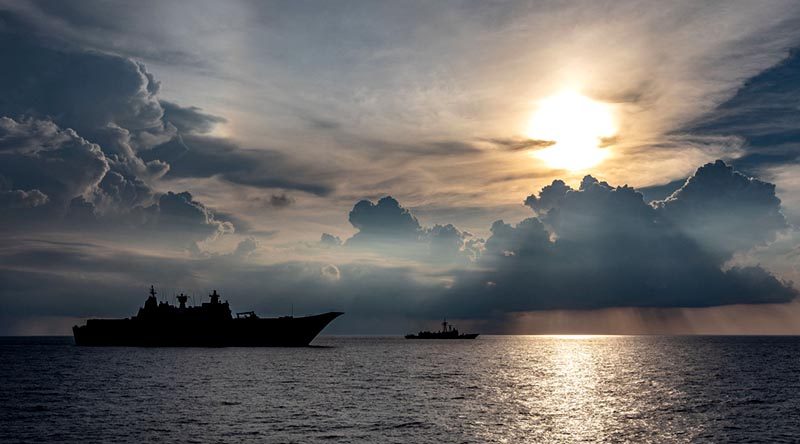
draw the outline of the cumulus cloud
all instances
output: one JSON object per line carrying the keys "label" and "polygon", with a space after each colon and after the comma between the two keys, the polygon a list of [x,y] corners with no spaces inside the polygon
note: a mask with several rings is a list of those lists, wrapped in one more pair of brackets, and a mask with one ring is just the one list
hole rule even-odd
{"label": "cumulus cloud", "polygon": [[167,245],[185,246],[233,231],[232,223],[215,216],[213,211],[187,193],[156,192],[153,185],[170,170],[169,162],[158,158],[143,158],[140,154],[152,151],[154,147],[172,147],[173,151],[187,151],[180,133],[195,134],[205,133],[225,119],[204,113],[196,107],[185,107],[159,99],[160,84],[142,63],[121,56],[55,44],[28,33],[8,13],[0,12],[0,55],[10,66],[0,72],[0,170],[0,206],[11,210],[0,213],[0,222],[12,230],[74,230],[145,236]]}
{"label": "cumulus cloud", "polygon": [[15,230],[51,229],[55,227],[101,230],[107,232],[131,230],[147,230],[167,236],[159,237],[185,247],[188,243],[215,237],[233,231],[232,223],[218,220],[211,211],[187,193],[156,194],[142,179],[111,170],[110,162],[99,145],[89,142],[70,129],[62,129],[52,121],[27,118],[18,121],[7,117],[0,117],[0,206],[10,209],[0,213],[0,220]]}
{"label": "cumulus cloud", "polygon": [[163,110],[157,98],[160,85],[142,64],[117,55],[81,50],[68,51],[56,49],[31,36],[6,20],[0,44],[0,57],[14,64],[12,69],[4,69],[0,75],[0,93],[5,98],[0,103],[0,115],[11,116],[29,115],[42,119],[51,119],[63,128],[71,128],[86,139],[103,146],[109,156],[119,156],[120,160],[134,158],[135,144],[143,144],[164,134],[168,137],[172,135],[162,120]]}
{"label": "cumulus cloud", "polygon": [[350,245],[356,245],[371,241],[378,242],[401,240],[416,240],[422,229],[418,221],[409,210],[401,206],[398,201],[390,196],[382,197],[376,204],[366,200],[358,201],[349,214],[349,221],[359,231],[346,242]]}
{"label": "cumulus cloud", "polygon": [[615,187],[587,175],[577,191],[557,180],[526,201],[540,215],[512,225],[499,221],[493,225],[480,262],[486,269],[465,272],[460,276],[449,301],[464,308],[466,313],[488,313],[494,310],[511,311],[564,308],[579,309],[628,306],[647,307],[690,307],[748,303],[788,302],[798,296],[795,289],[759,266],[725,268],[725,260],[731,251],[748,248],[772,238],[777,230],[786,227],[772,185],[741,175],[720,161],[703,166],[667,200],[649,205],[634,188],[626,186]]}
{"label": "cumulus cloud", "polygon": [[34,189],[29,191],[19,190],[0,190],[0,208],[24,208],[41,206],[47,203],[49,199],[45,194],[38,190]]}
{"label": "cumulus cloud", "polygon": [[781,202],[775,193],[775,185],[741,174],[720,160],[701,167],[685,184],[666,199],[656,203],[658,209],[665,219],[669,220],[695,241],[724,258],[728,258],[735,252],[748,249],[774,240],[778,232],[789,227],[781,209]]}
{"label": "cumulus cloud", "polygon": [[563,180],[558,179],[553,181],[551,185],[546,185],[539,193],[539,195],[531,195],[527,197],[524,203],[536,212],[541,212],[545,213],[555,206],[560,199],[564,197],[571,188],[567,186]]}
{"label": "cumulus cloud", "polygon": [[[58,209],[65,209],[71,200],[78,196],[90,194],[109,169],[109,162],[98,145],[88,142],[71,129],[61,129],[51,121],[28,118],[19,121],[6,117],[0,117],[0,172],[6,189],[30,192],[35,190],[47,196],[49,204]],[[45,203],[38,199],[38,206]]]}
{"label": "cumulus cloud", "polygon": [[[373,250],[392,256],[406,257],[418,260],[446,263],[465,263],[475,259],[480,255],[483,240],[475,237],[470,233],[461,231],[452,224],[441,225],[437,224],[432,227],[423,227],[409,209],[405,208],[395,199],[390,196],[386,196],[373,203],[367,200],[358,201],[349,214],[349,222],[359,231],[345,242],[345,246]],[[331,241],[323,233],[323,241]]]}
{"label": "cumulus cloud", "polygon": [[427,241],[429,248],[431,257],[441,261],[458,262],[462,261],[466,259],[474,261],[479,257],[482,251],[482,239],[476,238],[470,233],[462,231],[451,224],[442,225],[437,224],[432,227],[425,230],[422,240]]}
{"label": "cumulus cloud", "polygon": [[[141,62],[109,52],[94,51],[34,33],[12,13],[2,9],[0,16],[0,54],[10,65],[0,73],[0,164],[0,205],[15,209],[0,216],[8,226],[21,227],[19,221],[29,219],[41,230],[74,230],[137,235],[147,230],[149,239],[161,239],[167,245],[182,245],[232,232],[232,221],[242,218],[215,216],[215,212],[185,193],[161,192],[165,179],[218,178],[238,185],[303,191],[320,195],[326,195],[333,189],[324,171],[311,171],[284,154],[269,150],[243,149],[227,139],[206,135],[225,119],[192,106],[183,106],[162,97],[160,83]],[[292,204],[295,199],[285,193],[268,195],[268,205],[281,208]],[[172,236],[159,236],[165,232],[176,233]]]}

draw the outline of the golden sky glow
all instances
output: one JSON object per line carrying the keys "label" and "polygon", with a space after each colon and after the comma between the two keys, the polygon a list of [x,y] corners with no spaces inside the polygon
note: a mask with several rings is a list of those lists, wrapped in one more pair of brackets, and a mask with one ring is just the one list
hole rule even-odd
{"label": "golden sky glow", "polygon": [[533,152],[534,157],[542,160],[552,168],[565,169],[573,171],[586,169],[595,166],[609,156],[608,149],[600,148],[603,139],[614,136],[618,132],[611,107],[607,104],[593,100],[575,91],[563,91],[557,94],[541,100],[530,120],[526,135],[531,138],[556,142],[552,146]]}

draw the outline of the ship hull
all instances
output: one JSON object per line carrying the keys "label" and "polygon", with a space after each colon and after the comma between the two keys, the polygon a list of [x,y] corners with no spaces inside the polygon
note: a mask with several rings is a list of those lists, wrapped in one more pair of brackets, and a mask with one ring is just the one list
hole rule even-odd
{"label": "ship hull", "polygon": [[228,319],[216,322],[182,321],[171,320],[162,322],[131,319],[94,319],[87,321],[86,325],[72,327],[76,345],[83,346],[130,346],[153,347],[301,347],[306,346],[334,319],[342,314],[341,312],[330,312],[319,315],[300,317]]}

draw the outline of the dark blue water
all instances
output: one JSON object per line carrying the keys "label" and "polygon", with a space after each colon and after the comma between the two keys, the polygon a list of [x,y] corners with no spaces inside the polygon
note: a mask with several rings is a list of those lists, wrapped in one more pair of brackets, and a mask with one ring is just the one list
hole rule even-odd
{"label": "dark blue water", "polygon": [[394,338],[356,337],[319,337],[314,343],[320,347],[300,349],[195,349],[83,348],[72,346],[70,338],[8,338],[0,340],[0,442],[447,442],[800,442],[800,337],[482,337],[474,341],[410,341]]}

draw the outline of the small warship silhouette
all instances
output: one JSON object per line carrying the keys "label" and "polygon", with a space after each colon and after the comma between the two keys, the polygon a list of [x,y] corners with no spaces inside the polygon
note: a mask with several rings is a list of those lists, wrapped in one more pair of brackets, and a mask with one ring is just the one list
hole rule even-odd
{"label": "small warship silhouette", "polygon": [[220,296],[215,289],[209,296],[211,301],[198,306],[185,306],[189,296],[182,293],[176,297],[179,303],[177,307],[166,302],[158,302],[155,289],[151,286],[150,295],[135,317],[121,319],[89,319],[84,326],[73,326],[73,332],[76,345],[83,346],[152,346],[187,347],[191,346],[210,347],[240,346],[255,347],[293,347],[306,346],[334,319],[344,313],[330,312],[317,315],[300,317],[288,316],[273,318],[260,318],[253,311],[240,313],[233,317],[228,302],[220,302]]}
{"label": "small warship silhouette", "polygon": [[421,331],[417,334],[409,334],[404,337],[407,339],[476,339],[480,334],[459,334],[459,331],[451,325],[450,326],[445,318],[442,323],[442,330],[438,332]]}

